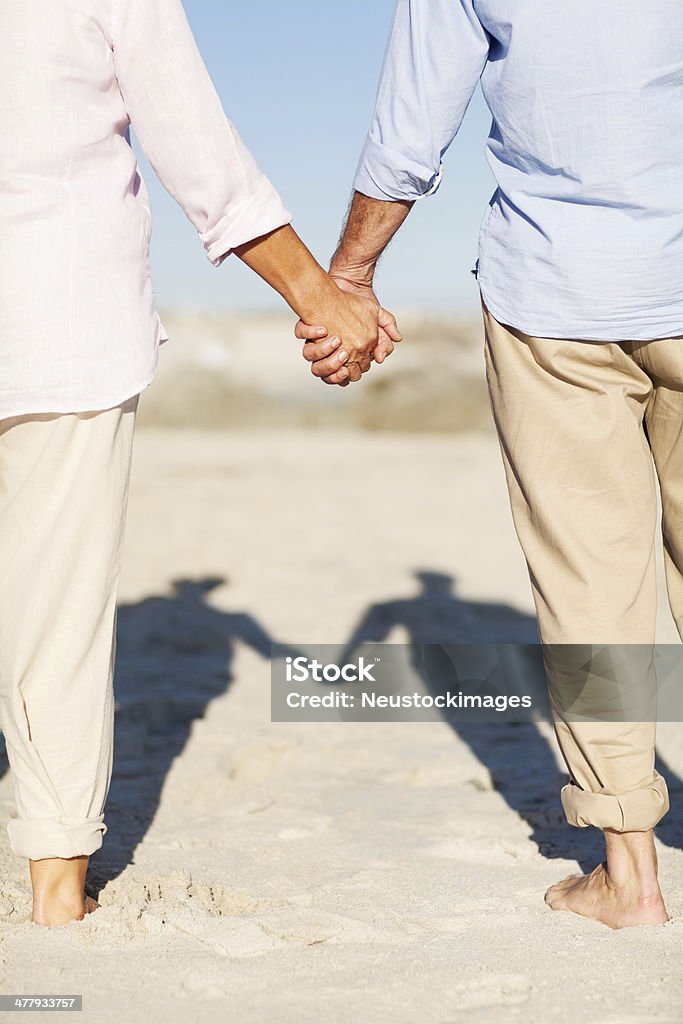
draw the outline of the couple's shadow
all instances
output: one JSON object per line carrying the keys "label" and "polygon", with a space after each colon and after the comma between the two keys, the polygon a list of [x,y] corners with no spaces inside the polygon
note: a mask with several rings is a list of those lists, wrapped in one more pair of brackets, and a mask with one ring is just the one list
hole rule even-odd
{"label": "couple's shadow", "polygon": [[[233,664],[237,643],[245,644],[268,661],[272,644],[282,645],[249,613],[221,611],[206,601],[212,591],[226,582],[221,577],[174,581],[168,594],[151,597],[134,604],[120,604],[118,612],[115,688],[116,706],[114,768],[106,813],[108,831],[103,848],[91,861],[90,882],[95,894],[129,865],[155,818],[168,771],[185,749],[195,721],[204,717],[210,703],[225,694],[233,682]],[[488,771],[494,787],[506,802],[528,825],[534,842],[546,857],[575,857],[584,868],[592,867],[602,854],[597,830],[571,830],[564,821],[557,792],[567,776],[559,772],[552,748],[535,724],[448,723]],[[366,642],[383,642],[396,626],[405,630],[416,659],[422,645],[513,644],[531,659],[539,657],[536,621],[506,605],[463,600],[456,594],[453,580],[442,573],[418,571],[415,595],[371,606],[363,613],[345,648],[348,652]],[[681,846],[681,780],[664,763],[659,765],[672,790],[672,810],[658,830],[659,838],[671,846]],[[4,747],[0,771],[7,768]]]}

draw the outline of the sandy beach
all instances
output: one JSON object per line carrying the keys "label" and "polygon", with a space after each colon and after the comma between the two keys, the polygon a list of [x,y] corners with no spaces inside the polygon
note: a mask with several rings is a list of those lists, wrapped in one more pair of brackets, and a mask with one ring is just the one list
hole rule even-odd
{"label": "sandy beach", "polygon": [[[662,884],[673,920],[665,926],[613,932],[599,924],[547,909],[544,890],[563,875],[594,866],[601,854],[597,834],[569,829],[562,817],[558,790],[565,778],[552,736],[545,726],[413,724],[270,724],[269,644],[344,643],[373,605],[387,613],[387,643],[431,638],[436,624],[454,642],[484,642],[502,628],[531,643],[536,630],[526,570],[512,527],[497,442],[490,429],[430,433],[287,429],[203,430],[146,425],[136,437],[118,631],[116,752],[104,847],[92,858],[90,883],[102,907],[83,921],[52,931],[31,925],[27,866],[10,852],[4,825],[14,806],[7,770],[0,781],[0,976],[3,993],[82,993],[86,1021],[203,1021],[437,1024],[511,1021],[604,1024],[683,1021],[683,724],[660,727],[662,769],[669,779],[673,808],[657,835]],[[661,589],[660,642],[676,641]]]}

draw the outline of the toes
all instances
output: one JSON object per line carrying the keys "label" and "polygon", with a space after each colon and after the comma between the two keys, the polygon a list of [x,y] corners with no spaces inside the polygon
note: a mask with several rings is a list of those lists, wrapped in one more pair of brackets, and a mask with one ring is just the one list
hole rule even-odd
{"label": "toes", "polygon": [[560,910],[567,909],[569,901],[568,897],[571,892],[571,888],[558,885],[550,888],[546,893],[544,898],[547,905],[554,910]]}
{"label": "toes", "polygon": [[581,873],[568,876],[564,879],[550,887],[546,892],[544,898],[546,903],[553,909],[557,909],[565,894],[575,886],[580,879],[581,881],[584,877]]}
{"label": "toes", "polygon": [[93,912],[101,906],[97,903],[95,899],[89,896],[86,896],[84,902],[84,913],[87,914]]}
{"label": "toes", "polygon": [[557,885],[554,885],[547,890],[544,897],[545,902],[552,907],[554,902],[559,896],[561,891]]}

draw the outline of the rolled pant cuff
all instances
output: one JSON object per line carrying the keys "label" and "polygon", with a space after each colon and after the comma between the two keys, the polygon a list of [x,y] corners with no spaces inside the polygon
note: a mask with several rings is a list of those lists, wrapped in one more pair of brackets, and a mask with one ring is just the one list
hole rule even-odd
{"label": "rolled pant cuff", "polygon": [[69,858],[79,856],[89,856],[102,846],[104,834],[107,829],[103,815],[91,819],[73,818],[34,819],[30,820],[11,818],[6,825],[12,850],[16,855],[34,860],[49,858]]}
{"label": "rolled pant cuff", "polygon": [[593,826],[602,829],[610,829],[618,832],[651,830],[669,810],[668,790],[664,778],[656,772],[653,781],[646,786],[617,794],[595,793],[583,790],[572,782],[561,790],[562,805],[569,824],[578,827]]}

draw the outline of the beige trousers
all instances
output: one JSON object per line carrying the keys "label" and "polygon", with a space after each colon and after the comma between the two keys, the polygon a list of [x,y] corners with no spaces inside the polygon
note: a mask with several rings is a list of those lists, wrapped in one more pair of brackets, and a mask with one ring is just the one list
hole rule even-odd
{"label": "beige trousers", "polygon": [[7,824],[11,848],[18,855],[33,859],[90,855],[101,846],[105,832],[104,807],[111,780],[114,714],[113,682],[117,591],[121,564],[134,428],[139,395],[114,408],[95,412],[23,415],[0,420],[0,722],[5,736],[13,783],[17,814]]}
{"label": "beige trousers", "polygon": [[[626,645],[654,645],[656,613],[655,546],[657,528],[656,470],[662,498],[662,527],[668,595],[679,633],[683,638],[683,336],[649,341],[602,342],[535,337],[497,321],[481,299],[485,330],[485,363],[491,406],[500,444],[515,528],[527,563],[538,620],[556,733],[571,779],[560,795],[570,824],[639,832],[653,827],[669,809],[667,786],[654,767],[655,715],[624,721],[578,721],[556,709],[568,706],[561,689],[570,686],[571,649],[562,645],[615,645],[613,650],[623,652]],[[641,648],[634,648],[633,665],[643,664],[643,686],[652,686]]]}

